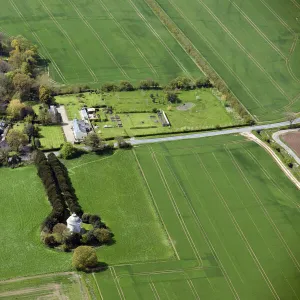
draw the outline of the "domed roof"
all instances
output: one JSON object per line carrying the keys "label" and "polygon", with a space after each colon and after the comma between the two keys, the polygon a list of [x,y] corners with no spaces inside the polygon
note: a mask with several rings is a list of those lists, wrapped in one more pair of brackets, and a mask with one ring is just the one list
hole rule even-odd
{"label": "domed roof", "polygon": [[67,224],[73,225],[77,225],[82,223],[82,221],[74,212],[67,220]]}

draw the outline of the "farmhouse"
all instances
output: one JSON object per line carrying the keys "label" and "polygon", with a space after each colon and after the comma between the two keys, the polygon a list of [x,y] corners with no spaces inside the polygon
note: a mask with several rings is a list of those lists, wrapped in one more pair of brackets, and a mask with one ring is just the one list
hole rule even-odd
{"label": "farmhouse", "polygon": [[87,134],[90,130],[90,129],[89,125],[84,122],[85,121],[74,119],[73,122],[73,131],[76,143],[77,142],[81,142],[87,135]]}
{"label": "farmhouse", "polygon": [[80,113],[82,120],[88,121],[89,119],[87,112],[88,111],[84,108],[83,107],[80,111]]}

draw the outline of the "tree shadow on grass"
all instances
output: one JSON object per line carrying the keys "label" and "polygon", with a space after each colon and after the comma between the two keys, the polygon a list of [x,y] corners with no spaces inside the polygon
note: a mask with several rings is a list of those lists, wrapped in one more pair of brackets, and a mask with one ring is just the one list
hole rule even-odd
{"label": "tree shadow on grass", "polygon": [[103,262],[98,262],[96,266],[92,268],[88,268],[84,271],[87,273],[95,273],[102,272],[108,269],[109,265],[107,263]]}

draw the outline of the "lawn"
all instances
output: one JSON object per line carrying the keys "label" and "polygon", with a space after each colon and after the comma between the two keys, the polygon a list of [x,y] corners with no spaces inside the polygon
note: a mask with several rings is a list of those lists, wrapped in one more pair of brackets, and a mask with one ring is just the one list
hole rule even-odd
{"label": "lawn", "polygon": [[300,265],[299,232],[299,192],[264,150],[257,145],[238,136],[231,136],[148,145],[135,148],[133,152],[136,157],[144,183],[147,187],[173,249],[176,260],[139,264],[129,263],[123,267],[117,264],[110,265],[109,270],[94,276],[86,275],[90,290],[99,296],[99,290],[104,299],[117,299],[119,294],[122,299],[212,299],[297,299],[300,294],[299,279]]}
{"label": "lawn", "polygon": [[147,5],[131,0],[118,0],[114,1],[104,0],[92,0],[87,3],[77,0],[64,1],[56,0],[51,2],[34,0],[28,4],[21,0],[3,0],[1,6],[1,13],[0,30],[12,35],[23,35],[37,44],[42,55],[50,60],[50,74],[54,80],[64,84],[81,83],[88,83],[97,86],[101,83],[109,81],[129,80],[136,83],[143,79],[152,78],[164,83],[179,75],[184,75],[196,78],[201,76],[201,72],[164,26],[159,21]]}
{"label": "lawn", "polygon": [[216,0],[191,0],[187,6],[184,0],[157,0],[163,9],[191,41],[207,61],[226,82],[239,99],[259,121],[268,121],[282,118],[285,110],[300,111],[299,97],[300,91],[300,72],[298,67],[300,59],[300,48],[298,42],[298,37],[300,32],[299,21],[299,11],[300,5],[298,1],[270,0],[235,1],[229,0],[220,1]]}
{"label": "lawn", "polygon": [[[101,94],[89,93],[74,95],[56,96],[56,102],[65,106],[69,119],[80,118],[79,110],[85,105],[89,107],[100,106],[112,106],[114,114],[118,114],[122,120],[123,128],[116,128],[116,123],[110,121],[111,115],[105,114],[108,121],[95,123],[98,127],[97,131],[102,138],[112,138],[116,136],[140,136],[154,134],[184,132],[236,125],[242,123],[234,114],[227,111],[222,100],[220,100],[212,93],[211,89],[201,89],[190,91],[182,91],[178,93],[180,103],[172,104],[166,101],[164,95],[164,91],[142,91],[107,93]],[[163,125],[158,121],[157,114],[152,111],[160,109],[164,110],[167,115],[172,126],[170,128],[161,126]],[[190,103],[194,106],[185,111],[176,109],[186,103]],[[103,128],[104,125],[110,125],[115,128]]]}
{"label": "lawn", "polygon": [[40,241],[40,225],[50,211],[50,206],[46,198],[40,178],[36,174],[36,170],[34,166],[30,166],[17,169],[0,168],[0,175],[1,179],[0,188],[1,199],[0,203],[1,217],[0,223],[1,231],[0,237],[2,242],[0,250],[1,269],[0,276],[0,280],[7,278],[69,270],[71,266],[70,258],[70,254],[60,253],[47,249]]}
{"label": "lawn", "polygon": [[41,143],[42,149],[43,150],[48,150],[57,149],[61,147],[61,146],[65,141],[64,135],[61,126],[40,126],[39,137]]}

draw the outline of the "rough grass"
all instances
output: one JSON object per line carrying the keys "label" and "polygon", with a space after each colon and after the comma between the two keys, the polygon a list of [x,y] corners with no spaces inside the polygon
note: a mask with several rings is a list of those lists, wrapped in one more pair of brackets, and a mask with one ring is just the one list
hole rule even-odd
{"label": "rough grass", "polygon": [[117,299],[119,292],[127,299],[159,298],[174,299],[270,299],[274,297],[290,299],[297,299],[300,293],[298,278],[300,257],[299,244],[299,226],[300,222],[298,200],[299,191],[285,176],[269,155],[257,145],[240,137],[232,136],[156,144],[138,147],[134,150],[145,176],[145,181],[149,186],[161,217],[172,240],[178,261],[161,262],[126,266],[111,266],[110,271],[98,274],[90,287],[99,296],[99,289],[105,299]]}

